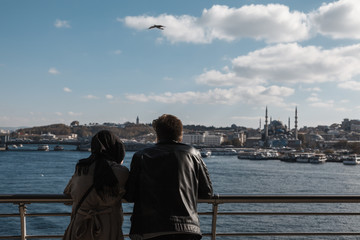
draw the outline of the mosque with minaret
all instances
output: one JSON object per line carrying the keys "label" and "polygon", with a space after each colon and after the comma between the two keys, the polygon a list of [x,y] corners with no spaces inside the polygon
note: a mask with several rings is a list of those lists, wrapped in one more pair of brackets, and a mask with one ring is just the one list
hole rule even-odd
{"label": "mosque with minaret", "polygon": [[[290,116],[288,119],[288,125],[284,125],[281,121],[277,120],[272,120],[270,116],[270,122],[268,115],[268,109],[266,105],[265,114],[265,122],[262,132],[261,130],[262,136],[260,146],[265,147],[289,147],[298,148],[301,146],[301,142],[298,138],[298,118],[297,107],[295,107],[295,114],[294,129],[291,129],[290,124]],[[261,128],[261,119],[260,121],[260,130]]]}

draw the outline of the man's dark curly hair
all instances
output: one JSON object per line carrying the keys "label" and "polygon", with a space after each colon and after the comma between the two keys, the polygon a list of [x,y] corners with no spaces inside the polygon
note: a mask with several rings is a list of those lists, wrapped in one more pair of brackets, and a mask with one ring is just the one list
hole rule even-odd
{"label": "man's dark curly hair", "polygon": [[175,116],[168,114],[163,114],[163,115],[153,121],[152,125],[156,133],[159,142],[160,141],[167,141],[171,140],[176,141],[181,141],[182,136],[183,126],[181,120],[179,119]]}

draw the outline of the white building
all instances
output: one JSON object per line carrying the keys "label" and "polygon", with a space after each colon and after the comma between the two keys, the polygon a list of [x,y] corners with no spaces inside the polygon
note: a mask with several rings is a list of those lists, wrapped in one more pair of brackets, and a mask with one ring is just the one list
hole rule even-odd
{"label": "white building", "polygon": [[221,135],[211,135],[205,134],[204,139],[204,144],[206,145],[213,146],[217,146],[221,145],[224,141],[224,137]]}
{"label": "white building", "polygon": [[186,144],[192,145],[193,144],[203,144],[204,140],[204,134],[196,133],[194,134],[183,134],[183,137],[182,142]]}
{"label": "white building", "polygon": [[222,134],[210,134],[207,132],[204,133],[184,134],[183,133],[183,138],[182,142],[186,144],[192,145],[195,144],[201,144],[211,146],[219,146],[224,142],[224,138]]}

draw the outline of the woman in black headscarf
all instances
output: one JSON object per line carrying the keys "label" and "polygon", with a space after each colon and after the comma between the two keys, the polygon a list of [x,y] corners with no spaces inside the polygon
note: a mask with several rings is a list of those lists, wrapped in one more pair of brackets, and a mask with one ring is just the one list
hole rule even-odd
{"label": "woman in black headscarf", "polygon": [[79,239],[114,240],[123,239],[122,227],[123,217],[121,199],[125,193],[125,185],[129,172],[125,166],[121,165],[125,155],[124,145],[119,138],[109,131],[105,130],[99,132],[92,138],[91,147],[91,154],[87,159],[82,159],[77,163],[75,172],[64,191],[65,194],[71,195],[73,202],[71,221],[64,235],[64,239],[68,240],[73,239]]}

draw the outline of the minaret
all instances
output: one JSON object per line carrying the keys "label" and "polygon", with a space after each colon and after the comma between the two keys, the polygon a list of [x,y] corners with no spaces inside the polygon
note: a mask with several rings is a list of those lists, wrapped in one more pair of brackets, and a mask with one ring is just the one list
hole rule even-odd
{"label": "minaret", "polygon": [[298,122],[297,110],[297,106],[295,109],[295,138],[297,141],[298,137],[298,129],[297,131],[298,124],[297,126]]}
{"label": "minaret", "polygon": [[290,132],[291,131],[290,122],[290,116],[288,119],[288,131]]}
{"label": "minaret", "polygon": [[266,105],[265,120],[265,142],[267,140],[268,136],[268,110]]}
{"label": "minaret", "polygon": [[261,117],[259,120],[259,131],[261,131]]}
{"label": "minaret", "polygon": [[139,125],[139,117],[137,116],[136,120],[136,124]]}

